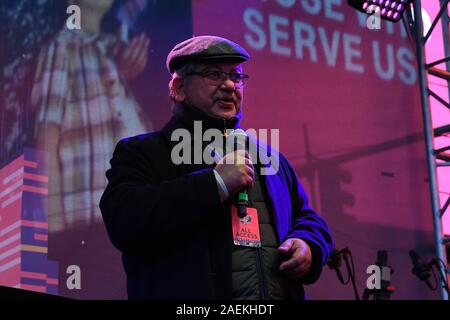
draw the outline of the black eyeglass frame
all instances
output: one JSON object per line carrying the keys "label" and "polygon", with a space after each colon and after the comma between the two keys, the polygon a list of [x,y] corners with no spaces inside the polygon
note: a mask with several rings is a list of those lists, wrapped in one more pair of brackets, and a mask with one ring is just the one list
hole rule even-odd
{"label": "black eyeglass frame", "polygon": [[214,84],[220,84],[224,82],[228,77],[235,85],[239,87],[243,87],[246,82],[249,78],[249,75],[243,73],[235,72],[228,73],[220,70],[205,70],[201,71],[192,71],[183,76],[186,77],[193,75],[197,75],[207,79],[213,81]]}

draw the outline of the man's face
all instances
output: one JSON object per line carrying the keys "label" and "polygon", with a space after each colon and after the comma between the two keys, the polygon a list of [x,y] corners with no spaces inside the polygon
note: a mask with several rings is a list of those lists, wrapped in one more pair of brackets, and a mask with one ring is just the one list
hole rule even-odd
{"label": "man's face", "polygon": [[[215,83],[209,79],[198,75],[189,75],[183,81],[183,85],[181,89],[182,97],[180,102],[184,102],[194,106],[212,116],[228,119],[236,115],[240,112],[243,95],[243,88],[238,86],[228,77],[226,80]],[[220,71],[228,73],[242,73],[242,69],[240,63],[232,63],[234,62],[222,63],[200,64],[195,66],[195,72],[212,71]]]}

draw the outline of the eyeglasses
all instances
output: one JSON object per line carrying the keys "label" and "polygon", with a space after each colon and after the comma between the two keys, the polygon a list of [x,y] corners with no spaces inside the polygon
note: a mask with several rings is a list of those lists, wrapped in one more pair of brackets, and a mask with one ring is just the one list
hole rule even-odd
{"label": "eyeglasses", "polygon": [[186,76],[194,75],[198,75],[208,80],[210,84],[217,85],[223,83],[226,79],[230,78],[230,80],[234,83],[236,87],[240,88],[243,87],[249,77],[247,74],[236,72],[229,73],[217,70],[207,70],[203,71],[193,71],[187,74]]}

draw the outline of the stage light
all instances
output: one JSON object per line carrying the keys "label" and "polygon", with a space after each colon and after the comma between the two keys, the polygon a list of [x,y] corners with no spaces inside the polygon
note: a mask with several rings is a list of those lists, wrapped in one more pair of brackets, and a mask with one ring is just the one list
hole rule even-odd
{"label": "stage light", "polygon": [[352,7],[366,14],[371,15],[375,13],[379,15],[381,19],[384,19],[389,21],[396,22],[400,20],[405,10],[412,0],[347,0],[347,3]]}

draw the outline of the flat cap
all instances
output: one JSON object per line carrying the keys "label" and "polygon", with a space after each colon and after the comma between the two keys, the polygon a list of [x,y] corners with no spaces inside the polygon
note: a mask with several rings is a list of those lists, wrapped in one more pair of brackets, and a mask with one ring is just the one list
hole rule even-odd
{"label": "flat cap", "polygon": [[249,53],[243,48],[237,44],[225,38],[214,36],[207,35],[203,36],[199,36],[188,39],[176,45],[169,53],[167,57],[166,64],[168,70],[171,73],[180,68],[188,62],[208,60],[233,59],[244,62],[251,58],[250,57]]}

